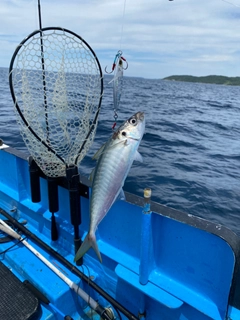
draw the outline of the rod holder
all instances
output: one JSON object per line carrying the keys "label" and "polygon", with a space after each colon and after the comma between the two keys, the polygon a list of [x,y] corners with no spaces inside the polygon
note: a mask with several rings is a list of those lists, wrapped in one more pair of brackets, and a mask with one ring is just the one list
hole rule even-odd
{"label": "rod holder", "polygon": [[55,212],[59,211],[59,204],[58,189],[58,185],[56,179],[47,177],[48,187],[48,192],[49,210],[51,212]]}
{"label": "rod holder", "polygon": [[152,213],[150,209],[151,197],[151,189],[147,188],[145,189],[144,190],[144,206],[142,214],[141,231],[141,246],[140,259],[139,276],[139,280],[140,284],[145,285],[147,284],[148,280],[151,261],[152,245],[152,230],[151,223]]}
{"label": "rod holder", "polygon": [[34,157],[30,156],[28,161],[29,163],[30,185],[31,195],[31,199],[33,203],[37,203],[41,201],[40,184],[40,179],[39,174],[40,170],[37,164],[33,158]]}
{"label": "rod holder", "polygon": [[55,178],[48,177],[47,179],[48,187],[48,194],[49,210],[52,214],[51,221],[51,238],[54,242],[55,241],[58,239],[58,233],[55,216],[54,213],[59,211],[59,203],[58,190],[58,186],[57,182]]}
{"label": "rod holder", "polygon": [[[70,165],[70,166],[66,168],[66,176],[68,181],[68,185],[70,204],[70,208],[71,224],[73,225],[74,229],[74,241],[75,253],[76,253],[81,245],[81,239],[79,235],[79,226],[81,223],[81,212],[79,190],[80,192],[79,182],[80,176],[78,172],[78,167],[75,165]],[[76,263],[78,265],[82,265],[83,261],[83,259],[79,259]]]}

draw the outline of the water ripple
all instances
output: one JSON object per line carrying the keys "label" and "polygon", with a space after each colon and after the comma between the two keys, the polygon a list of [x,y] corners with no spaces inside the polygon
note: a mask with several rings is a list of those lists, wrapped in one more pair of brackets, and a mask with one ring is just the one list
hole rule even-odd
{"label": "water ripple", "polygon": [[[118,125],[137,111],[144,111],[146,116],[146,131],[139,149],[145,163],[134,163],[123,189],[141,195],[145,186],[153,189],[153,200],[191,214],[206,218],[229,227],[240,235],[240,147],[240,92],[239,87],[165,81],[161,80],[149,80],[137,78],[125,78],[121,102],[118,112]],[[15,119],[12,100],[9,91],[7,69],[0,68],[0,106],[1,110],[0,125],[0,136],[7,144],[22,150],[26,150],[20,135],[18,126]],[[113,114],[112,85],[106,76],[102,107],[99,119],[99,124],[94,144],[80,166],[81,174],[88,176],[95,164],[91,158],[96,151],[108,138],[112,134]]]}

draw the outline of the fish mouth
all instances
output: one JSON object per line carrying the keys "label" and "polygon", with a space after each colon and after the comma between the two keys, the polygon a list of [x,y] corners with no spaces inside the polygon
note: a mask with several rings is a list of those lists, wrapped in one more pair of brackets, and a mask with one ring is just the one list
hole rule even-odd
{"label": "fish mouth", "polygon": [[142,135],[140,135],[136,137],[129,135],[126,140],[140,141],[142,139]]}
{"label": "fish mouth", "polygon": [[144,119],[144,112],[140,112],[136,113],[137,120],[138,119],[141,121],[145,120]]}

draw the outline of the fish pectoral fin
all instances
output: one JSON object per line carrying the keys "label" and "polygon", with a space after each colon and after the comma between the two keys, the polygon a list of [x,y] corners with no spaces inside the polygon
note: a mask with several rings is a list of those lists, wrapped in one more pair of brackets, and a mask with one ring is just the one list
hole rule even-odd
{"label": "fish pectoral fin", "polygon": [[76,261],[78,260],[92,247],[96,253],[99,260],[102,264],[102,260],[100,252],[98,248],[98,246],[96,240],[95,234],[93,235],[89,233],[88,233],[79,249],[78,250],[75,256],[74,261]]}
{"label": "fish pectoral fin", "polygon": [[143,162],[143,159],[141,155],[137,150],[134,157],[135,162],[136,161]]}
{"label": "fish pectoral fin", "polygon": [[100,148],[94,155],[92,158],[94,160],[98,160],[103,152],[104,149],[106,144],[105,142]]}

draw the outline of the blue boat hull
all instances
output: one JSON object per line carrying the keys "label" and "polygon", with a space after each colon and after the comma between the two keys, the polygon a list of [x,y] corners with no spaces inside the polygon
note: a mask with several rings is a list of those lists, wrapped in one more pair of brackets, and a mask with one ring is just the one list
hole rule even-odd
{"label": "blue boat hull", "polygon": [[[92,249],[84,257],[82,266],[75,266],[92,282],[107,293],[105,297],[97,291],[86,281],[75,274],[28,236],[29,242],[61,271],[82,288],[105,308],[111,307],[117,319],[132,319],[204,320],[210,319],[219,320],[230,319],[235,320],[240,319],[240,299],[237,299],[240,286],[239,256],[240,240],[238,236],[224,227],[152,202],[151,209],[147,214],[143,212],[144,199],[131,194],[126,194],[126,201],[117,201],[99,227],[97,233],[98,244],[103,260],[101,265]],[[6,212],[21,223],[26,219],[26,228],[73,265],[74,254],[74,231],[70,221],[69,193],[63,180],[59,179],[59,211],[55,214],[59,236],[57,241],[51,241],[51,214],[48,209],[48,201],[47,182],[44,176],[40,178],[41,201],[37,204],[31,201],[28,163],[25,155],[11,148],[0,149],[0,218],[4,218],[1,213]],[[85,301],[81,300],[66,284],[23,245],[14,240],[0,244],[0,254],[2,261],[21,281],[28,280],[49,298],[51,305],[41,304],[41,319],[63,319],[61,313],[69,315],[74,319],[100,319],[99,315],[93,312]],[[81,179],[82,185],[80,198],[82,219],[80,227],[81,238],[85,238],[89,225],[89,195],[91,191],[88,180]],[[110,296],[125,310],[118,309],[119,315],[106,297]],[[15,244],[13,248],[8,248]]]}

